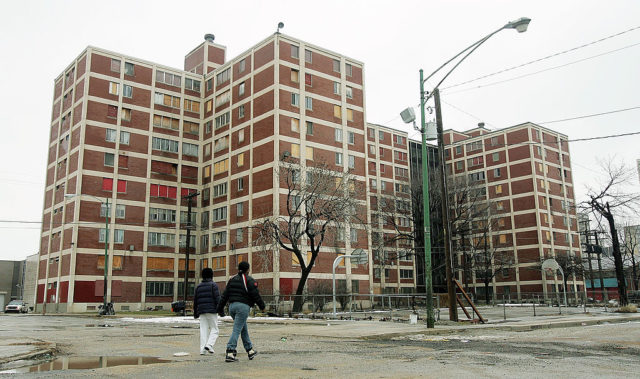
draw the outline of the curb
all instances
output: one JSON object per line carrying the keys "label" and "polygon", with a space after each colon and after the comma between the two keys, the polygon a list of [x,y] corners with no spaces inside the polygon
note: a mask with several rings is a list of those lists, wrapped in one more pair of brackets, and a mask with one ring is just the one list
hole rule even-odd
{"label": "curb", "polygon": [[[37,350],[30,352],[25,353],[7,357],[0,357],[0,364],[4,364],[15,361],[22,360],[29,360],[34,359],[40,357],[44,355],[54,355],[57,351],[57,344],[50,342],[45,343],[49,345],[47,348]],[[23,345],[29,345],[28,343]]]}

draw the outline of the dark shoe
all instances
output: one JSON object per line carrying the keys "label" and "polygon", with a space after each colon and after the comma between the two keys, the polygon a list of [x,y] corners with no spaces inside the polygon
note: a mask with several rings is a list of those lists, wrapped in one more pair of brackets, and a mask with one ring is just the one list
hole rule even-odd
{"label": "dark shoe", "polygon": [[237,354],[236,350],[227,350],[226,353],[225,362],[233,362],[237,361],[236,354]]}
{"label": "dark shoe", "polygon": [[249,360],[251,360],[259,353],[254,349],[252,348],[248,351],[247,352]]}
{"label": "dark shoe", "polygon": [[208,354],[214,354],[214,350],[212,346],[207,345],[206,347],[205,345],[205,349]]}

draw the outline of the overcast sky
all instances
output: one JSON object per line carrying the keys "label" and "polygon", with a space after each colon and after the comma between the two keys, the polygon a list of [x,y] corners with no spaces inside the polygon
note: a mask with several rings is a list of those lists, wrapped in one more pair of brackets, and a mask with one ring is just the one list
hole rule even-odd
{"label": "overcast sky", "polygon": [[[230,59],[275,32],[278,21],[285,22],[283,33],[364,62],[367,121],[392,126],[419,138],[397,115],[404,107],[419,104],[419,68],[429,73],[470,44],[512,20],[525,16],[532,19],[528,32],[520,34],[506,29],[489,40],[455,71],[442,86],[444,129],[467,130],[484,121],[488,129],[500,129],[531,120],[568,135],[570,140],[639,132],[640,109],[554,123],[541,123],[639,107],[640,28],[640,1],[501,1],[497,0],[341,1],[100,1],[3,1],[0,7],[3,18],[0,28],[1,69],[0,122],[6,135],[0,142],[0,259],[21,259],[38,251],[40,223],[8,223],[12,221],[41,222],[45,172],[54,80],[88,44],[181,69],[185,54],[202,42],[204,33],[215,33],[215,43],[225,45]],[[583,199],[585,186],[599,176],[597,158],[614,156],[631,167],[640,156],[640,135],[570,143],[577,202]],[[578,49],[453,88],[447,87],[575,48]]]}

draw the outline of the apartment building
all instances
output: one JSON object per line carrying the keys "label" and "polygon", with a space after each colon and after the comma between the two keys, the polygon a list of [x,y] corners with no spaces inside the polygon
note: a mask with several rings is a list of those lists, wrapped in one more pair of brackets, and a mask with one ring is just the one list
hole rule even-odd
{"label": "apartment building", "polygon": [[[567,136],[532,123],[525,123],[492,132],[480,124],[477,128],[463,132],[448,130],[444,131],[446,166],[453,187],[448,190],[456,195],[457,187],[467,187],[476,200],[480,198],[483,204],[489,204],[480,217],[477,213],[473,219],[467,220],[470,227],[466,235],[453,234],[453,240],[457,279],[468,284],[477,295],[484,295],[484,285],[474,269],[465,272],[465,257],[469,260],[481,257],[483,250],[493,252],[490,257],[499,270],[491,278],[490,291],[494,295],[522,298],[534,293],[553,291],[554,280],[561,284],[561,278],[540,271],[540,263],[546,259],[559,256],[580,257],[580,248],[570,156]],[[568,292],[584,292],[584,278],[572,276],[568,280]],[[471,207],[478,207],[478,201]]]}
{"label": "apartment building", "polygon": [[[285,250],[258,255],[251,226],[259,219],[281,213],[285,194],[275,171],[285,155],[294,158],[302,168],[323,161],[338,170],[348,170],[373,193],[406,196],[407,134],[365,124],[364,63],[277,32],[230,60],[226,60],[226,48],[213,42],[212,35],[186,55],[182,70],[89,46],[55,80],[36,292],[37,307],[54,302],[56,310],[73,312],[94,310],[102,302],[105,246],[108,252],[107,299],[116,303],[116,311],[161,307],[182,296],[186,266],[187,226],[191,225],[188,291],[192,291],[200,269],[211,266],[215,280],[223,285],[242,259],[252,263],[252,274],[265,294],[290,294],[295,290],[300,273],[295,260]],[[387,266],[385,279],[375,279],[373,264],[359,265],[348,263],[338,269],[338,277],[348,282],[353,292],[365,294],[380,292],[386,287],[412,287],[414,279],[412,258]],[[329,281],[332,263],[337,254],[362,248],[373,258],[369,230],[353,226],[345,231],[349,237],[338,246],[326,245],[310,278]],[[195,194],[190,220],[184,195]]]}

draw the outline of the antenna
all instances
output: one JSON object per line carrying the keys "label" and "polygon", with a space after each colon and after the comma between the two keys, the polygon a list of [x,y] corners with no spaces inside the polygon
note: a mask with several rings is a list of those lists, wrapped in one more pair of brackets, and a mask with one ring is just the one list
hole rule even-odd
{"label": "antenna", "polygon": [[279,22],[278,24],[276,33],[279,33],[280,32],[280,28],[281,30],[284,26],[284,23],[283,22]]}

